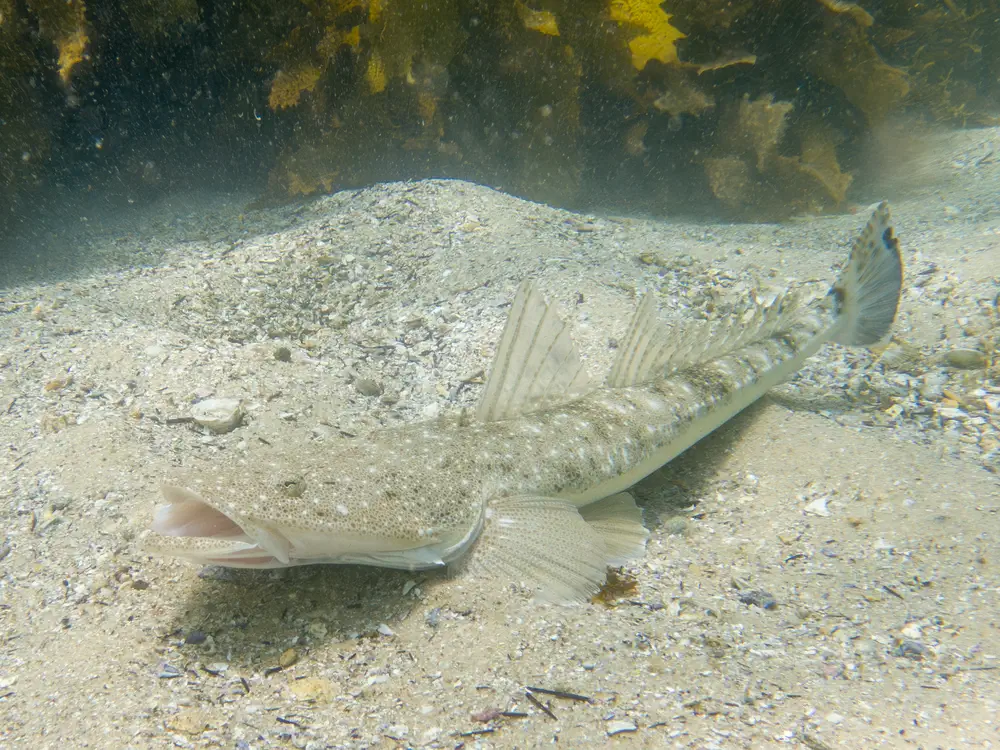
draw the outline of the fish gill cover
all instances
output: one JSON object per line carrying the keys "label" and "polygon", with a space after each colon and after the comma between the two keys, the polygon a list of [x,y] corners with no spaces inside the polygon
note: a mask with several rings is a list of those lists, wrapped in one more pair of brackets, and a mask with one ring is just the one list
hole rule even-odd
{"label": "fish gill cover", "polygon": [[[12,206],[61,173],[83,164],[97,174],[110,167],[126,182],[171,181],[170,158],[183,146],[221,138],[222,154],[239,152],[268,170],[267,201],[387,180],[437,176],[463,177],[554,204],[619,203],[662,214],[701,199],[713,199],[734,214],[757,218],[837,208],[846,201],[866,135],[897,114],[964,125],[996,122],[1000,88],[1000,1],[948,0],[938,3],[880,0],[859,4],[838,0],[355,0],[244,0],[228,3],[200,0],[0,0],[0,197]],[[137,147],[137,133],[156,131],[160,145]]]}

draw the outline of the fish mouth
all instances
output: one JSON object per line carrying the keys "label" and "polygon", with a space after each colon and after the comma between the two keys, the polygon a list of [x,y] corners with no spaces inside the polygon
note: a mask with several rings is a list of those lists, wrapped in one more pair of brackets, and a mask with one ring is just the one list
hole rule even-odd
{"label": "fish mouth", "polygon": [[155,507],[149,535],[145,544],[148,551],[187,559],[201,564],[251,568],[275,568],[289,565],[288,540],[273,531],[255,534],[248,531],[246,522],[242,522],[219,509],[191,490],[174,485],[165,484],[161,488],[164,502]]}

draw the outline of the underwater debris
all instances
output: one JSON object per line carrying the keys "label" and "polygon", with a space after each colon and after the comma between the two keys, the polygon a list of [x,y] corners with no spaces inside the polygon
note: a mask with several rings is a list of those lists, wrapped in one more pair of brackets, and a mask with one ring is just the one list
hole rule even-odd
{"label": "underwater debris", "polygon": [[313,92],[322,72],[314,66],[307,65],[291,71],[279,70],[272,83],[268,101],[271,110],[278,110],[296,105],[304,92]]}
{"label": "underwater debris", "polygon": [[740,65],[754,65],[757,61],[756,55],[745,53],[723,58],[709,63],[699,64],[695,68],[699,75],[724,69],[730,67]]}
{"label": "underwater debris", "polygon": [[515,0],[515,9],[525,28],[549,36],[559,36],[558,22],[555,15],[551,11],[535,10],[529,7],[519,0]]}
{"label": "underwater debris", "polygon": [[[69,83],[72,75],[73,68],[84,59],[89,41],[87,30],[86,11],[83,0],[29,0],[28,7],[36,17],[40,35],[55,45],[58,53],[57,68],[60,80],[65,85]],[[11,13],[0,13],[0,26],[9,25]]]}
{"label": "underwater debris", "polygon": [[669,70],[663,77],[667,88],[653,103],[653,107],[658,111],[674,116],[686,114],[698,117],[706,110],[715,107],[715,98],[710,93],[706,93],[703,86],[695,83],[689,70]]}
{"label": "underwater debris", "polygon": [[848,15],[862,27],[870,27],[874,22],[874,18],[860,6],[854,3],[843,0],[818,0],[819,3],[832,12],[837,13],[842,13]]}

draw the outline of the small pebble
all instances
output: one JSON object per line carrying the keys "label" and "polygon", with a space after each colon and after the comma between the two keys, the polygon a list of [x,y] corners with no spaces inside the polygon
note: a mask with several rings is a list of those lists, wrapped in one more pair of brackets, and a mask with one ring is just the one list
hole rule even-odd
{"label": "small pebble", "polygon": [[895,656],[902,657],[917,661],[921,661],[925,658],[931,655],[930,650],[925,646],[917,641],[904,638],[899,640],[893,653]]}
{"label": "small pebble", "polygon": [[974,349],[962,348],[952,349],[945,353],[944,360],[948,366],[958,369],[981,369],[985,367],[987,363],[986,355],[982,352]]}
{"label": "small pebble", "polygon": [[192,645],[199,645],[205,643],[207,636],[204,632],[197,630],[193,630],[188,633],[185,638],[185,644]]}
{"label": "small pebble", "polygon": [[278,661],[278,665],[283,669],[291,667],[298,662],[299,656],[297,652],[294,648],[288,648],[280,654]]}
{"label": "small pebble", "polygon": [[291,362],[291,351],[289,347],[285,346],[279,346],[274,351],[274,359],[281,362]]}
{"label": "small pebble", "polygon": [[958,408],[947,407],[937,408],[937,412],[943,419],[960,419],[967,416],[966,412]]}
{"label": "small pebble", "polygon": [[393,636],[394,632],[386,623],[382,623],[378,626],[377,630],[380,635],[387,636]]}
{"label": "small pebble", "polygon": [[292,693],[298,700],[311,701],[318,703],[329,703],[333,698],[335,694],[334,685],[329,679],[313,677],[307,677],[300,680],[295,680],[290,683],[289,688]]}
{"label": "small pebble", "polygon": [[766,610],[774,610],[777,606],[777,602],[774,596],[767,592],[762,590],[750,590],[739,593],[739,601],[744,604],[761,607]]}
{"label": "small pebble", "polygon": [[208,729],[210,725],[207,712],[203,710],[195,708],[187,708],[182,710],[176,715],[168,720],[166,724],[169,729],[189,735],[197,735],[202,733]]}
{"label": "small pebble", "polygon": [[378,382],[365,378],[358,378],[354,384],[357,390],[363,395],[370,397],[375,397],[380,396],[383,392],[383,387]]}

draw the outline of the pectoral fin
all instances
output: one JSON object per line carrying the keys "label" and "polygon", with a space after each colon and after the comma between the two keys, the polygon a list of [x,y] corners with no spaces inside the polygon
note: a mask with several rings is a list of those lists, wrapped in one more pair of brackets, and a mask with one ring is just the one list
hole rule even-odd
{"label": "pectoral fin", "polygon": [[626,552],[635,552],[637,538],[645,536],[633,502],[630,512],[624,500],[618,499],[599,514],[599,523],[593,525],[587,522],[574,504],[553,497],[519,496],[498,499],[492,502],[483,533],[466,561],[467,570],[472,575],[520,583],[537,592],[541,598],[561,603],[583,602],[597,592],[605,580],[608,565],[620,560]]}

